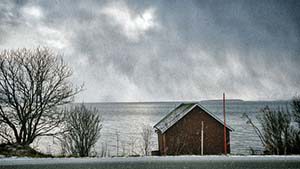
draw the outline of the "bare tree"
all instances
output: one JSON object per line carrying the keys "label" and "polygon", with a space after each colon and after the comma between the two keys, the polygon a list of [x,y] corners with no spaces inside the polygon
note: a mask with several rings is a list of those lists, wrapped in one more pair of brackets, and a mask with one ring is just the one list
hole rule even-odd
{"label": "bare tree", "polygon": [[63,134],[63,140],[62,138],[63,145],[67,151],[69,153],[76,156],[85,157],[90,155],[91,149],[96,143],[100,136],[100,131],[102,128],[102,118],[99,113],[97,109],[93,109],[91,110],[87,108],[83,103],[81,106],[76,106],[65,112],[66,116],[65,123],[66,130],[67,132]]}
{"label": "bare tree", "polygon": [[118,158],[119,154],[119,150],[120,136],[120,132],[117,130],[115,134],[116,134],[116,155]]}
{"label": "bare tree", "polygon": [[0,53],[0,123],[1,127],[0,132],[0,136],[8,143],[14,143],[22,145],[30,145],[38,136],[52,136],[58,133],[60,131],[54,129],[59,128],[63,117],[62,113],[58,110],[58,106],[64,105],[71,102],[73,100],[73,96],[80,91],[77,89],[73,89],[72,84],[69,80],[72,74],[72,71],[68,65],[63,62],[61,55],[53,53],[52,51],[47,48],[39,48],[31,50],[27,49],[9,50],[5,50]]}
{"label": "bare tree", "polygon": [[293,114],[295,118],[295,122],[299,123],[298,124],[298,128],[300,128],[300,95],[297,96],[296,96],[292,99],[292,103],[291,105],[293,110]]}
{"label": "bare tree", "polygon": [[294,121],[299,125],[293,130],[292,135],[293,135],[292,137],[294,138],[292,142],[293,148],[293,153],[296,154],[300,154],[300,95],[295,95],[292,100],[292,104],[291,105],[294,118]]}
{"label": "bare tree", "polygon": [[292,116],[288,109],[279,108],[275,110],[270,109],[268,106],[261,110],[261,114],[257,118],[261,125],[261,129],[256,126],[248,115],[245,114],[242,116],[247,118],[247,123],[251,125],[260,139],[265,149],[265,153],[270,154],[275,154],[279,155],[284,154],[290,154],[295,152],[294,150],[296,145],[294,144],[296,137],[295,128],[291,124],[292,120]]}
{"label": "bare tree", "polygon": [[102,143],[100,155],[100,157],[107,157],[108,153],[108,148],[107,141],[103,142]]}
{"label": "bare tree", "polygon": [[138,141],[138,139],[134,137],[129,137],[129,144],[128,142],[129,150],[129,155],[131,156],[135,156],[139,154],[140,153],[137,153],[135,149],[137,141]]}
{"label": "bare tree", "polygon": [[[259,138],[263,146],[266,146],[266,142],[264,136],[260,130],[257,126],[257,125],[254,124],[252,120],[248,115],[249,114],[244,113],[242,117],[242,118],[246,118],[246,123],[251,125],[254,130],[256,134]],[[255,150],[250,150],[253,151]]]}
{"label": "bare tree", "polygon": [[151,141],[153,134],[153,130],[151,126],[145,125],[144,125],[142,129],[141,135],[142,139],[142,144],[144,155],[146,156],[150,155],[151,145]]}
{"label": "bare tree", "polygon": [[265,147],[268,152],[272,154],[288,154],[288,152],[290,152],[291,139],[292,141],[291,134],[291,124],[291,115],[288,109],[284,110],[283,108],[278,108],[278,110],[272,110],[268,107],[267,107],[262,110],[263,115],[259,119],[261,124],[265,142]]}
{"label": "bare tree", "polygon": [[126,154],[126,145],[125,141],[121,141],[122,154],[120,155],[124,157]]}

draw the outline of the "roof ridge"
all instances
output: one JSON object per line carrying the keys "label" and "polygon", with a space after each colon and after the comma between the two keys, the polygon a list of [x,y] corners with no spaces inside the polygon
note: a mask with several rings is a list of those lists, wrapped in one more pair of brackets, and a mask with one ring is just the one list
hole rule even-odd
{"label": "roof ridge", "polygon": [[179,108],[182,104],[183,104],[185,103],[181,103],[173,109],[170,110],[167,114],[168,115],[166,115],[158,122],[153,126],[155,127],[169,116],[170,116],[172,112]]}
{"label": "roof ridge", "polygon": [[[224,121],[222,120],[213,113],[212,113],[203,106],[200,104],[196,104],[207,113],[210,115],[223,125],[224,125]],[[234,129],[228,125],[226,125],[227,128],[233,131],[234,131]]]}
{"label": "roof ridge", "polygon": [[[162,118],[159,122],[154,125],[154,128],[160,129],[163,134],[166,131],[178,121],[181,119],[188,113],[197,106],[213,118],[218,122],[224,125],[224,121],[223,121],[214,114],[209,111],[199,103],[197,102],[193,102],[195,103],[181,103],[176,107],[170,111],[169,112],[166,116]],[[169,117],[174,114],[175,117],[172,117],[174,118],[166,122],[165,126],[159,126],[162,122],[169,118]],[[182,112],[176,112],[177,110],[183,106],[184,105],[192,105],[192,107],[187,107],[182,110],[180,111]],[[232,131],[233,131],[233,127],[232,129],[229,125],[226,125],[226,129],[227,128]],[[169,121],[169,125],[167,124]],[[178,119],[174,119],[177,118],[178,116]],[[179,116],[182,115],[181,117]],[[174,120],[173,122],[171,121]]]}

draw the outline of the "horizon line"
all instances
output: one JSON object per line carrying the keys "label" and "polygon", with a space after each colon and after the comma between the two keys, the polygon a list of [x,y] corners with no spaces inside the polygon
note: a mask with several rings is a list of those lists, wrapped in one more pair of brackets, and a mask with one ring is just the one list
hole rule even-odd
{"label": "horizon line", "polygon": [[[214,102],[222,101],[222,99],[209,99],[207,100],[170,100],[152,101],[100,101],[84,102],[85,101],[79,102],[72,102],[75,103],[109,103],[107,104],[112,103],[118,104],[119,102],[120,104],[125,103],[172,103],[181,102],[188,103],[199,102],[212,101],[210,102],[216,101]],[[266,102],[283,101],[289,101],[292,99],[281,99],[275,100],[277,99],[269,100],[252,100],[234,99],[226,99],[226,101],[245,102]]]}

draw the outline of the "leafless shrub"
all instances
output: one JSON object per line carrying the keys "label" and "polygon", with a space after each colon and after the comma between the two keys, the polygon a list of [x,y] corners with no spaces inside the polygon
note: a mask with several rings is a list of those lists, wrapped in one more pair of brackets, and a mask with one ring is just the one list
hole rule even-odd
{"label": "leafless shrub", "polygon": [[142,129],[141,136],[142,140],[142,144],[144,155],[146,156],[150,155],[151,151],[150,153],[151,149],[151,141],[153,134],[153,128],[151,126],[145,125],[144,125]]}
{"label": "leafless shrub", "polygon": [[[242,116],[247,118],[247,123],[251,125],[260,139],[265,149],[265,154],[275,154],[279,155],[286,154],[300,154],[300,141],[299,128],[295,128],[292,124],[293,114],[290,113],[288,107],[284,108],[278,108],[277,110],[273,110],[268,107],[261,110],[261,115],[257,117],[259,121],[262,128],[260,129],[254,124],[249,116],[245,114]],[[295,111],[295,108],[292,109]]]}
{"label": "leafless shrub", "polygon": [[262,110],[263,115],[259,119],[262,126],[262,129],[265,142],[265,147],[267,151],[268,152],[272,154],[287,154],[289,151],[291,143],[290,144],[291,136],[291,130],[290,126],[291,122],[291,116],[289,111],[287,110],[283,110],[282,108],[278,108],[278,110],[272,110],[268,107],[267,107]]}
{"label": "leafless shrub", "polygon": [[291,103],[293,115],[294,116],[294,120],[298,125],[297,127],[293,127],[295,128],[292,133],[292,137],[294,138],[292,141],[293,149],[293,153],[298,154],[300,154],[300,95],[296,95],[292,100],[292,105]]}
{"label": "leafless shrub", "polygon": [[135,156],[139,154],[135,149],[137,144],[138,139],[134,137],[130,137],[128,145],[129,147],[129,156]]}
{"label": "leafless shrub", "polygon": [[[242,117],[243,118],[247,119],[246,120],[246,123],[250,125],[251,125],[254,130],[256,134],[259,138],[263,146],[267,145],[266,144],[265,138],[264,137],[262,133],[258,127],[256,127],[258,126],[254,124],[252,120],[248,115],[249,114],[244,113]],[[255,152],[254,151],[251,147],[250,150],[251,152]]]}
{"label": "leafless shrub", "polygon": [[103,142],[105,143],[102,143],[100,155],[100,157],[108,157],[108,147],[107,142]]}
{"label": "leafless shrub", "polygon": [[118,158],[119,154],[120,142],[120,132],[117,130],[115,134],[116,136],[116,155]]}
{"label": "leafless shrub", "polygon": [[298,128],[300,128],[300,95],[296,96],[295,96],[292,101],[292,104],[291,105],[293,110],[293,114],[295,118],[295,122],[299,123],[298,124]]}
{"label": "leafless shrub", "polygon": [[122,157],[126,156],[126,147],[127,145],[125,141],[121,141],[122,154],[121,155]]}
{"label": "leafless shrub", "polygon": [[70,110],[66,111],[65,127],[67,132],[63,134],[62,141],[63,145],[68,153],[76,156],[85,157],[89,156],[91,152],[91,148],[95,145],[97,141],[100,137],[100,131],[102,128],[102,118],[99,113],[97,109],[90,110],[83,104],[80,106],[75,106],[75,108],[71,108]]}

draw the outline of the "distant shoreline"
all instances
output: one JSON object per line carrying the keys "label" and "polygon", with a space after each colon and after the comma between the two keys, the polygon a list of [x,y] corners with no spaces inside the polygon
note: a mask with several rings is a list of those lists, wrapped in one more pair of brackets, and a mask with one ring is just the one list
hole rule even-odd
{"label": "distant shoreline", "polygon": [[[128,101],[120,102],[119,101],[113,102],[109,101],[99,102],[75,102],[71,104],[75,104],[85,103],[90,104],[151,104],[168,103],[193,103],[200,102],[198,103],[205,102],[222,102],[222,100],[220,99],[211,99],[207,100],[201,100],[191,101],[187,100],[179,101],[181,100],[175,101],[140,101],[132,101],[126,102]],[[233,99],[226,99],[226,102],[289,102],[292,100],[251,100]]]}

